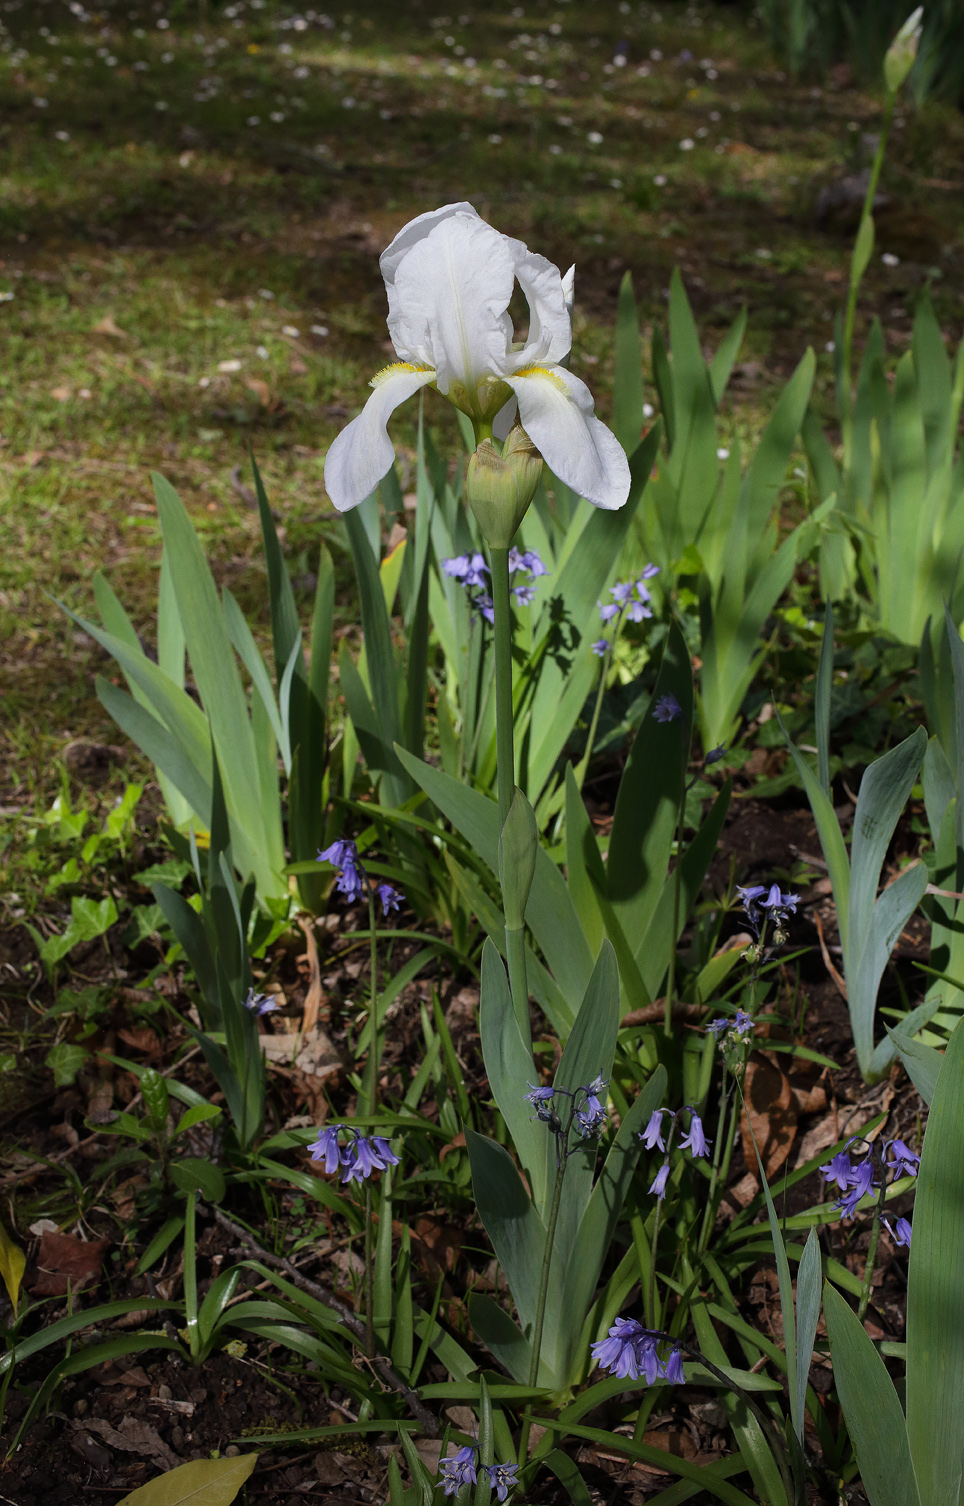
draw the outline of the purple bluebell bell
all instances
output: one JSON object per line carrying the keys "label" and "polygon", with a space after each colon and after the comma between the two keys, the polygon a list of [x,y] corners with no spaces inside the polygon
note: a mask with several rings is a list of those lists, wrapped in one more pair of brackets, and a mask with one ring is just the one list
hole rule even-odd
{"label": "purple bluebell bell", "polygon": [[600,1134],[605,1127],[607,1116],[607,1112],[597,1095],[589,1094],[584,1103],[575,1112],[574,1117],[580,1136],[586,1137]]}
{"label": "purple bluebell bell", "polygon": [[555,1123],[556,1117],[552,1104],[555,1094],[555,1089],[550,1086],[541,1086],[528,1083],[529,1091],[523,1098],[537,1109],[534,1117],[546,1123]]}
{"label": "purple bluebell bell", "polygon": [[347,863],[356,864],[359,860],[355,840],[350,839],[338,839],[326,848],[318,852],[317,861],[330,863],[337,868],[341,868]]}
{"label": "purple bluebell bell", "polygon": [[800,896],[790,893],[783,894],[778,885],[773,884],[770,888],[767,898],[760,901],[761,908],[769,910],[775,917],[787,913],[795,913]]}
{"label": "purple bluebell bell", "polygon": [[655,1177],[649,1189],[649,1194],[655,1194],[657,1198],[661,1200],[665,1198],[665,1191],[670,1169],[668,1161],[665,1161],[660,1168]]}
{"label": "purple bluebell bell", "polygon": [[636,599],[631,602],[627,609],[627,615],[630,621],[637,623],[645,619],[652,618],[653,612],[651,608],[647,603],[649,594],[647,591],[647,600]]}
{"label": "purple bluebell bell", "polygon": [[356,1133],[354,1141],[343,1151],[342,1162],[345,1171],[340,1181],[347,1183],[354,1181],[361,1182],[368,1179],[374,1171],[384,1170],[388,1164],[398,1164],[398,1159],[391,1150],[384,1137],[375,1137],[373,1141]]}
{"label": "purple bluebell bell", "polygon": [[854,1169],[848,1188],[837,1201],[835,1205],[844,1219],[853,1218],[860,1200],[867,1195],[874,1195],[880,1190],[873,1180],[874,1167],[869,1157]]}
{"label": "purple bluebell bell", "polygon": [[399,1165],[399,1157],[392,1151],[389,1139],[383,1136],[376,1135],[371,1137],[371,1143],[374,1154],[381,1163],[380,1169],[386,1169],[388,1165]]}
{"label": "purple bluebell bell", "polygon": [[602,638],[592,643],[591,648],[593,653],[599,657],[604,657],[609,647],[609,642],[606,638]]}
{"label": "purple bluebell bell", "polygon": [[480,616],[491,625],[494,625],[494,605],[493,598],[488,593],[480,592],[473,600],[473,606]]}
{"label": "purple bluebell bell", "polygon": [[718,762],[726,755],[727,749],[727,745],[724,743],[712,749],[705,755],[704,763],[707,767]]}
{"label": "purple bluebell bell", "polygon": [[377,886],[377,895],[383,906],[383,917],[387,917],[390,910],[399,911],[401,896],[399,892],[385,881]]}
{"label": "purple bluebell bell", "polygon": [[488,566],[483,555],[477,551],[470,555],[463,555],[441,560],[441,567],[444,573],[466,587],[483,588],[487,585]]}
{"label": "purple bluebell bell", "polygon": [[281,1007],[273,996],[256,993],[252,987],[244,1001],[244,1007],[250,1012],[260,1017],[275,1011]]}
{"label": "purple bluebell bell", "polygon": [[658,1336],[652,1333],[644,1332],[636,1341],[637,1362],[640,1370],[647,1384],[652,1385],[658,1379],[665,1378],[665,1368],[658,1355]]}
{"label": "purple bluebell bell", "polygon": [[674,1346],[665,1364],[664,1377],[669,1384],[685,1384],[685,1379],[681,1351],[678,1346]]}
{"label": "purple bluebell bell", "polygon": [[610,593],[616,603],[623,606],[629,598],[633,589],[633,582],[618,582],[610,589]]}
{"label": "purple bluebell bell", "polygon": [[720,1040],[730,1027],[731,1021],[725,1017],[719,1017],[709,1023],[706,1028],[708,1033],[713,1033],[718,1041]]}
{"label": "purple bluebell bell", "polygon": [[341,1124],[336,1124],[320,1131],[316,1142],[309,1147],[312,1160],[318,1161],[323,1159],[325,1163],[325,1172],[331,1176],[341,1165],[341,1149],[338,1138],[339,1132],[346,1127]]}
{"label": "purple bluebell bell", "polygon": [[600,618],[604,625],[609,623],[614,617],[618,616],[620,609],[619,604],[614,602],[605,604],[598,602]]}
{"label": "purple bluebell bell", "polygon": [[535,592],[534,586],[527,584],[512,587],[512,593],[517,601],[523,605],[529,605],[534,598]]}
{"label": "purple bluebell bell", "polygon": [[820,1167],[821,1173],[827,1181],[835,1185],[845,1192],[850,1185],[854,1172],[854,1168],[848,1154],[844,1151],[840,1151],[831,1160]]}
{"label": "purple bluebell bell", "polygon": [[537,550],[529,550],[521,552],[514,546],[510,549],[508,564],[510,575],[520,570],[526,571],[533,579],[550,574]]}
{"label": "purple bluebell bell", "polygon": [[349,903],[353,903],[362,898],[365,892],[363,869],[353,862],[346,861],[341,870],[336,885],[337,891],[343,895]]}
{"label": "purple bluebell bell", "polygon": [[690,1115],[690,1124],[689,1129],[679,1142],[681,1149],[689,1149],[695,1158],[700,1158],[708,1156],[708,1146],[710,1142],[707,1142],[700,1117],[692,1107],[688,1106]]}
{"label": "purple bluebell bell", "polygon": [[741,1036],[745,1036],[751,1033],[754,1029],[754,1022],[752,1016],[746,1011],[742,1009],[737,1009],[734,1021],[734,1030],[737,1035]]}
{"label": "purple bluebell bell", "polygon": [[609,1330],[607,1338],[591,1344],[591,1353],[598,1366],[620,1379],[637,1379],[639,1374],[637,1342],[646,1332],[637,1320],[617,1317]]}
{"label": "purple bluebell bell", "polygon": [[518,1483],[518,1464],[506,1463],[487,1466],[490,1488],[495,1494],[500,1503],[505,1502],[509,1493]]}
{"label": "purple bluebell bell", "polygon": [[654,719],[661,723],[667,723],[681,718],[683,713],[680,704],[674,694],[670,692],[659,697],[656,702],[655,708],[652,714]]}
{"label": "purple bluebell bell", "polygon": [[885,1165],[893,1171],[894,1179],[905,1176],[916,1177],[920,1164],[920,1157],[913,1152],[901,1139],[894,1139],[887,1143],[884,1154]]}
{"label": "purple bluebell bell", "polygon": [[909,1249],[911,1245],[912,1229],[911,1223],[905,1217],[899,1217],[896,1221],[896,1227],[892,1226],[888,1218],[882,1217],[881,1221],[887,1229],[891,1237],[898,1246],[902,1246]]}
{"label": "purple bluebell bell", "polygon": [[465,1445],[454,1455],[439,1462],[439,1478],[444,1481],[444,1495],[453,1495],[464,1485],[477,1483],[477,1449],[471,1445]]}
{"label": "purple bluebell bell", "polygon": [[663,1115],[669,1111],[658,1109],[653,1112],[649,1120],[645,1131],[639,1133],[639,1137],[643,1142],[646,1148],[650,1150],[657,1148],[661,1151],[665,1151],[665,1142],[662,1130]]}

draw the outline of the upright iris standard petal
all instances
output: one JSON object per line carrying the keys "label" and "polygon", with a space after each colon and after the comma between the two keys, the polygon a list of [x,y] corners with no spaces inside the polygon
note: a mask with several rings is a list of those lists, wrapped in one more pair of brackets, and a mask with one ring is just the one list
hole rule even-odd
{"label": "upright iris standard petal", "polygon": [[329,449],[325,463],[325,486],[332,504],[340,511],[347,511],[368,497],[392,466],[396,453],[387,431],[387,421],[398,406],[435,379],[435,372],[430,368],[405,362],[389,366],[372,380],[373,392],[362,411],[336,438]]}
{"label": "upright iris standard petal", "polygon": [[592,396],[586,384],[561,366],[533,366],[504,377],[518,398],[520,423],[554,474],[578,495],[606,510],[622,508],[629,494],[630,474],[626,455],[615,436],[594,414]]}

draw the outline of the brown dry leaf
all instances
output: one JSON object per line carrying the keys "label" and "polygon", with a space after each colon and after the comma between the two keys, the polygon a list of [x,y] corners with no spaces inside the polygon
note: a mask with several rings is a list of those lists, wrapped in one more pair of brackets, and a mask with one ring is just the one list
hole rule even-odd
{"label": "brown dry leaf", "polygon": [[83,1241],[73,1236],[46,1230],[42,1236],[37,1259],[37,1275],[29,1290],[36,1296],[56,1296],[65,1295],[69,1287],[75,1290],[100,1276],[105,1254],[111,1243],[108,1239]]}
{"label": "brown dry leaf", "polygon": [[458,1148],[465,1148],[466,1144],[464,1131],[457,1133],[454,1139],[441,1148],[439,1152],[439,1161],[441,1162],[448,1153]]}
{"label": "brown dry leaf", "polygon": [[113,1084],[108,1081],[98,1081],[92,1088],[88,1098],[87,1107],[87,1117],[90,1122],[97,1124],[107,1123],[112,1115],[113,1098],[114,1094]]}
{"label": "brown dry leaf", "polygon": [[67,386],[58,386],[51,390],[50,395],[57,401],[63,403],[69,401],[72,395],[72,389]]}
{"label": "brown dry leaf", "polygon": [[756,1174],[757,1163],[750,1126],[769,1181],[786,1159],[796,1135],[797,1121],[797,1105],[789,1080],[781,1068],[767,1058],[757,1055],[747,1064],[743,1090],[745,1108],[741,1116],[741,1129],[746,1166]]}
{"label": "brown dry leaf", "polygon": [[292,355],[289,362],[289,371],[292,376],[302,376],[307,374],[309,369],[306,363],[297,355]]}
{"label": "brown dry leaf", "polygon": [[140,1027],[126,1027],[119,1030],[118,1035],[119,1039],[132,1048],[139,1051],[152,1058],[160,1057],[162,1050],[160,1039],[153,1030],[145,1026]]}
{"label": "brown dry leaf", "polygon": [[[689,1433],[681,1430],[666,1429],[649,1431],[645,1433],[643,1441],[646,1445],[662,1449],[686,1460],[691,1460],[695,1457],[697,1450]],[[651,1463],[647,1463],[647,1468],[655,1468]]]}
{"label": "brown dry leaf", "polygon": [[85,1429],[94,1432],[113,1448],[123,1451],[154,1459],[163,1470],[168,1470],[182,1462],[150,1424],[130,1416],[125,1416],[117,1428],[103,1419],[91,1419],[85,1423]]}
{"label": "brown dry leaf", "polygon": [[453,1226],[437,1222],[428,1216],[416,1221],[414,1231],[418,1243],[416,1247],[422,1258],[422,1262],[436,1277],[443,1268],[452,1272],[464,1241],[464,1233]]}
{"label": "brown dry leaf", "polygon": [[92,332],[116,338],[127,339],[127,332],[116,325],[112,314],[108,314],[92,327]]}
{"label": "brown dry leaf", "polygon": [[314,1032],[325,997],[321,981],[319,958],[313,920],[309,917],[300,917],[299,924],[305,937],[310,977],[303,1008],[301,1028],[306,1035]]}
{"label": "brown dry leaf", "polygon": [[265,409],[270,411],[273,405],[272,393],[270,387],[264,380],[253,377],[245,377],[244,382],[245,387],[257,396],[260,402]]}

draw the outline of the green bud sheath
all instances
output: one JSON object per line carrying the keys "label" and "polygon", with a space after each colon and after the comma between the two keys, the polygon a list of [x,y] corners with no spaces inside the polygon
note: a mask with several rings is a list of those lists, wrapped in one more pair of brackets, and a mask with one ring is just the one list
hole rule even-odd
{"label": "green bud sheath", "polygon": [[918,7],[908,18],[900,29],[885,56],[884,65],[885,86],[889,94],[895,95],[904,83],[916,59],[922,28],[923,7]]}
{"label": "green bud sheath", "polygon": [[542,471],[542,458],[518,424],[512,429],[501,455],[492,439],[483,439],[470,459],[467,478],[467,499],[489,548],[508,549],[531,502]]}

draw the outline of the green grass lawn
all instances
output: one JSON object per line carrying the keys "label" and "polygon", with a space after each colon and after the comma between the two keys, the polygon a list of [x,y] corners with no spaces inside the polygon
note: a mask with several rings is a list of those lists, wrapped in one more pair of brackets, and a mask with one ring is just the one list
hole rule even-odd
{"label": "green grass lawn", "polygon": [[[744,302],[752,311],[732,422],[754,429],[774,386],[812,342],[826,391],[833,317],[844,293],[850,232],[815,227],[812,207],[821,184],[865,165],[880,103],[848,86],[787,81],[772,63],[763,33],[728,7],[532,1],[490,9],[381,1],[328,15],[267,1],[73,4],[10,0],[1,4],[0,327],[0,677],[4,808],[10,813],[57,788],[57,752],[79,733],[117,740],[93,695],[94,650],[44,593],[90,611],[92,573],[104,569],[142,628],[150,625],[159,541],[148,471],[161,469],[189,501],[219,569],[255,619],[264,614],[257,525],[236,479],[253,444],[284,528],[295,577],[307,582],[318,537],[332,541],[345,584],[343,622],[350,618],[350,575],[323,485],[323,454],[340,425],[361,406],[369,377],[390,358],[377,253],[410,216],[465,197],[497,226],[578,273],[574,366],[609,407],[611,329],[620,277],[632,270],[646,328],[660,318],[671,268],[679,265],[710,345]],[[929,279],[948,335],[959,339],[961,117],[936,107],[899,117],[883,181],[888,195],[862,311],[880,311],[894,352],[908,339],[915,295]],[[449,409],[430,397],[430,418],[455,440]],[[412,439],[411,416],[397,422],[403,457]]]}

